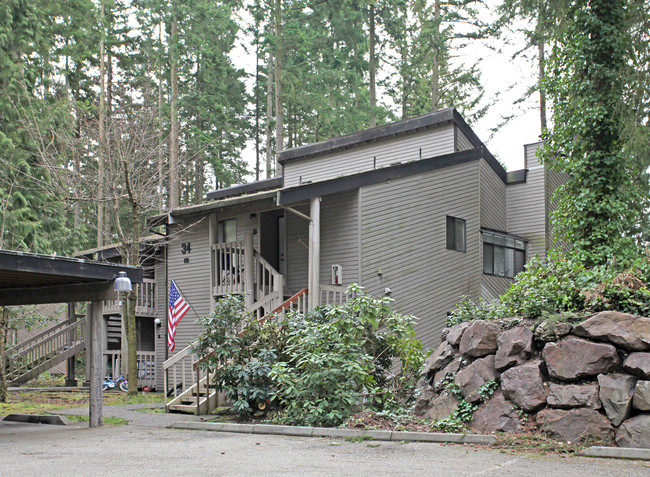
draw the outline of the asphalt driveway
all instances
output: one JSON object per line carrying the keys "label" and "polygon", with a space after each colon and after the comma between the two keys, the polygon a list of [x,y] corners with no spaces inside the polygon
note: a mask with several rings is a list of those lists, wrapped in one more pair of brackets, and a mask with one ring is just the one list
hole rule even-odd
{"label": "asphalt driveway", "polygon": [[[105,415],[131,418],[130,425],[89,429],[85,423],[68,426],[53,426],[33,424],[0,423],[0,476],[172,475],[178,476],[235,475],[347,475],[354,476],[377,475],[514,476],[650,476],[650,462],[576,457],[541,456],[533,454],[519,454],[460,445],[368,441],[352,442],[341,439],[292,437],[167,429],[165,426],[176,420],[201,420],[193,416],[145,413],[132,410],[135,406],[113,406],[105,408]],[[75,411],[83,415],[84,410]]]}

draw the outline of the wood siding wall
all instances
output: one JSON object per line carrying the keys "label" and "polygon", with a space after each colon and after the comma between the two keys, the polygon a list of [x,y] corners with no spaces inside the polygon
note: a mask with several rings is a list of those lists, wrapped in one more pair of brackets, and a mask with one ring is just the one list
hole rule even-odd
{"label": "wood siding wall", "polygon": [[527,260],[537,254],[544,259],[546,255],[546,235],[547,223],[545,170],[537,158],[535,151],[542,144],[540,143],[525,146],[525,161],[527,172],[526,182],[507,186],[507,206],[508,232],[528,239]]}
{"label": "wood siding wall", "polygon": [[[386,287],[391,289],[397,311],[417,316],[416,333],[427,348],[439,343],[441,330],[445,325],[446,315],[463,297],[478,298],[480,283],[478,263],[480,238],[479,207],[479,167],[477,161],[362,188],[360,192],[361,221],[362,282],[372,294],[382,296]],[[446,249],[446,215],[466,219],[467,252]]]}
{"label": "wood siding wall", "polygon": [[456,151],[460,151],[472,149],[477,146],[473,145],[471,141],[467,137],[458,126],[455,125],[456,133]]}
{"label": "wood siding wall", "polygon": [[[293,294],[308,286],[308,259],[309,255],[308,251],[309,237],[309,221],[289,211],[285,212],[286,240],[286,265],[285,288],[285,294]],[[309,216],[309,205],[300,205],[293,208]]]}
{"label": "wood siding wall", "polygon": [[[183,223],[173,226],[170,231],[171,239],[167,248],[168,256],[168,280],[174,280],[193,309],[188,312],[177,327],[175,352],[168,355],[170,357],[196,339],[203,329],[195,323],[198,316],[206,316],[211,313],[210,264],[211,265],[208,217],[194,223]],[[191,242],[191,252],[185,255],[181,254],[181,243]],[[183,262],[185,258],[189,259],[188,263]]]}
{"label": "wood siding wall", "polygon": [[341,265],[343,269],[343,288],[352,283],[358,283],[360,279],[359,248],[359,238],[358,189],[340,194],[323,197],[321,204],[321,234],[320,241],[321,245],[320,278],[321,284],[331,284],[331,267],[335,264]]}
{"label": "wood siding wall", "polygon": [[371,170],[375,168],[384,167],[397,162],[407,162],[455,152],[454,127],[450,123],[433,129],[384,140],[375,143],[359,146],[355,148],[288,162],[284,165],[284,187],[293,187],[309,181],[314,182]]}
{"label": "wood siding wall", "polygon": [[[482,227],[494,230],[508,232],[507,213],[506,209],[507,205],[507,188],[505,184],[485,160],[481,158],[480,163],[480,222]],[[496,299],[499,295],[503,294],[512,281],[511,279],[483,274],[483,244],[481,236],[480,243],[480,253],[479,268],[481,276],[481,287],[480,294],[483,299],[489,301]]]}

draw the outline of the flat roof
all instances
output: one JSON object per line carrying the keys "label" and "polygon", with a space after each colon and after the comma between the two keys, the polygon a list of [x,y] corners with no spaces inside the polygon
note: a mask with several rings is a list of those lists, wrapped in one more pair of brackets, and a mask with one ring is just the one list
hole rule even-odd
{"label": "flat roof", "polygon": [[140,267],[87,260],[75,258],[8,250],[0,250],[0,306],[47,303],[59,303],[75,301],[90,301],[102,298],[120,271],[124,271],[133,283],[141,283],[143,279],[143,271]]}

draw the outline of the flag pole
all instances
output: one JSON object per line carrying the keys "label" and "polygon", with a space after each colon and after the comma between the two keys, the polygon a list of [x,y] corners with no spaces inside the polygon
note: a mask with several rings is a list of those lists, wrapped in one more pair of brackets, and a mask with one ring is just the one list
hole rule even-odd
{"label": "flag pole", "polygon": [[[201,318],[198,314],[194,309],[190,302],[186,299],[185,301],[189,306],[191,310],[195,313],[196,317],[200,319]],[[174,280],[170,280],[176,285],[176,287],[183,296],[184,297],[186,297],[185,293],[183,291]]]}

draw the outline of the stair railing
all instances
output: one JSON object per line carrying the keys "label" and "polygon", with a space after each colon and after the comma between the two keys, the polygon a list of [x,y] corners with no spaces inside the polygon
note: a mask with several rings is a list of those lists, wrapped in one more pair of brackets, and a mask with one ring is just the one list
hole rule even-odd
{"label": "stair railing", "polygon": [[6,351],[7,379],[13,379],[44,363],[58,354],[77,345],[85,340],[85,326],[86,320],[74,317],[64,321],[49,328],[27,340],[16,345]]}

